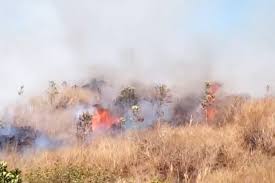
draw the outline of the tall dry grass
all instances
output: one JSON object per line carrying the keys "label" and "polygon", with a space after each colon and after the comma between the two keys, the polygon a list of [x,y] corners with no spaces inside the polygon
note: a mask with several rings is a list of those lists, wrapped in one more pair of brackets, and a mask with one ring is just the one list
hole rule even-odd
{"label": "tall dry grass", "polygon": [[[212,182],[275,182],[275,146],[274,142],[275,132],[275,122],[274,118],[275,106],[275,98],[267,99],[235,100],[223,107],[216,120],[211,124],[198,124],[191,126],[174,127],[164,123],[154,128],[128,132],[114,135],[108,134],[100,136],[92,140],[90,144],[65,147],[54,151],[30,152],[25,154],[9,153],[2,152],[1,157],[14,167],[22,169],[25,182],[35,182],[39,183],[48,182],[137,182]],[[51,118],[55,123],[59,120],[62,125],[57,124],[45,126],[43,130],[55,130],[51,128],[56,126],[56,131],[48,131],[53,134],[62,131],[66,126],[67,115],[66,110],[46,108],[47,115],[51,114]],[[46,120],[41,116],[37,116],[41,120]],[[41,105],[42,111],[45,105]]]}
{"label": "tall dry grass", "polygon": [[13,118],[8,120],[14,124],[12,125],[21,126],[30,126],[50,136],[58,138],[71,138],[75,136],[75,121],[77,108],[81,105],[85,105],[95,101],[97,96],[91,91],[76,87],[63,86],[58,88],[58,92],[54,96],[52,100],[49,99],[49,96],[45,91],[45,95],[35,96],[32,97],[28,100],[11,107],[10,114],[9,116]]}

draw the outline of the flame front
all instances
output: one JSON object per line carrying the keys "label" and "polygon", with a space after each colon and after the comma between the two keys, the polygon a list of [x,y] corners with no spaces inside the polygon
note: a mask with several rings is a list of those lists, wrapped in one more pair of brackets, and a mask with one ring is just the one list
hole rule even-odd
{"label": "flame front", "polygon": [[215,107],[211,106],[212,107],[208,107],[206,110],[206,117],[208,122],[211,121],[213,121],[216,115],[217,111],[217,109]]}
{"label": "flame front", "polygon": [[118,125],[119,123],[119,118],[112,115],[110,111],[107,109],[100,107],[96,107],[96,111],[93,116],[92,121],[92,127],[93,131],[96,131],[100,129],[109,129],[113,127],[114,125]]}
{"label": "flame front", "polygon": [[217,83],[209,83],[207,84],[206,95],[206,104],[205,111],[206,119],[208,122],[214,120],[215,117],[217,113],[217,109],[215,105],[216,101],[216,95],[219,90],[220,90],[221,86],[221,84]]}

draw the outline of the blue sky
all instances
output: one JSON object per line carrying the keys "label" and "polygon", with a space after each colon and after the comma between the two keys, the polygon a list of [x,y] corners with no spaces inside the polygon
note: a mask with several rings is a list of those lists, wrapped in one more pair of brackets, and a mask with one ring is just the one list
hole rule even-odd
{"label": "blue sky", "polygon": [[[272,66],[275,62],[275,57],[274,53],[275,45],[274,35],[275,31],[274,23],[275,17],[275,1],[268,0],[140,0],[40,0],[0,0],[0,78],[0,84],[8,86],[0,95],[0,101],[14,99],[16,95],[15,89],[24,83],[30,91],[35,91],[50,79],[75,81],[84,78],[90,73],[90,69],[93,65],[102,66],[108,66],[117,69],[117,73],[123,73],[123,78],[130,78],[150,75],[149,80],[155,82],[186,83],[185,85],[204,79],[219,79],[226,83],[230,90],[243,92],[248,90],[257,93],[261,93],[261,85],[268,83],[275,84]],[[135,60],[128,63],[129,52],[133,51]]]}

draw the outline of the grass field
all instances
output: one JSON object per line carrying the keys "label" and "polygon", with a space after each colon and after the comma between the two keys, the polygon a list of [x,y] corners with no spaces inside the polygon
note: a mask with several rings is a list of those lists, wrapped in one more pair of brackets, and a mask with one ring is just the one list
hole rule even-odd
{"label": "grass field", "polygon": [[[235,103],[223,108],[218,115],[216,120],[211,123],[196,123],[176,127],[164,122],[142,130],[129,131],[115,135],[109,134],[101,135],[94,139],[88,144],[69,146],[41,152],[30,152],[22,154],[14,152],[8,152],[4,151],[0,154],[3,160],[7,161],[11,168],[18,168],[22,170],[24,182],[36,183],[57,182],[91,182],[98,183],[109,182],[126,183],[131,182],[135,183],[188,182],[275,182],[275,121],[274,117],[275,105],[275,99],[271,98],[253,99],[242,102],[238,105]],[[50,134],[56,134],[72,130],[68,122],[70,118],[67,111],[43,109],[46,105],[37,100],[32,100],[36,107],[32,122],[44,119],[47,123],[33,125]],[[70,97],[70,105],[91,95],[79,91],[76,98]],[[18,108],[18,118],[30,118],[27,112],[23,112]],[[65,95],[71,95],[68,90]]]}

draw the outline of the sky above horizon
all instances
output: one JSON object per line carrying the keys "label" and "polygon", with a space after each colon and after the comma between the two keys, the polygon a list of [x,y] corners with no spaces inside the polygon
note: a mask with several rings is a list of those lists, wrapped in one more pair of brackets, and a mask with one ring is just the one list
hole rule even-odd
{"label": "sky above horizon", "polygon": [[[275,85],[275,81],[272,67],[275,62],[275,39],[274,35],[275,31],[274,23],[275,17],[275,1],[269,0],[260,1],[256,0],[141,0],[81,0],[77,1],[69,0],[0,0],[0,83],[2,87],[0,94],[0,103],[5,104],[16,98],[17,88],[24,83],[28,92],[39,90],[50,80],[68,80],[74,82],[90,76],[94,66],[110,67],[120,73],[121,77],[130,78],[140,77],[153,82],[184,83],[189,86],[193,82],[208,79],[220,80],[226,84],[229,90],[240,92],[250,92],[257,95],[262,93],[266,84]],[[112,72],[97,71],[101,74],[112,75]]]}

